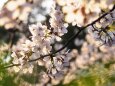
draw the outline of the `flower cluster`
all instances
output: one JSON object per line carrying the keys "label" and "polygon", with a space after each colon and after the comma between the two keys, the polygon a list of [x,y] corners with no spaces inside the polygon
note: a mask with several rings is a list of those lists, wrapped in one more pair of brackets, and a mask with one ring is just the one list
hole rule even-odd
{"label": "flower cluster", "polygon": [[61,36],[65,34],[66,32],[67,34],[67,28],[66,30],[67,26],[68,25],[64,24],[64,19],[63,21],[64,17],[64,16],[59,6],[56,6],[56,9],[55,6],[56,5],[52,6],[52,11],[50,15],[51,15],[51,18],[49,22],[50,22],[52,34],[52,37],[56,38],[57,41],[59,41]]}
{"label": "flower cluster", "polygon": [[[52,10],[50,22],[51,27],[47,27],[46,25],[42,25],[41,23],[34,24],[29,26],[29,29],[32,35],[31,38],[31,40],[27,40],[22,46],[22,49],[15,51],[12,55],[13,58],[14,56],[13,64],[17,64],[19,65],[14,67],[16,71],[20,71],[18,70],[20,69],[24,70],[24,73],[29,72],[31,72],[33,67],[33,63],[31,62],[35,61],[39,66],[44,66],[46,68],[48,76],[57,78],[61,76],[65,73],[64,70],[66,68],[69,66],[69,54],[65,52],[67,51],[65,50],[63,50],[56,54],[52,52],[52,45],[56,39],[56,37],[59,37],[67,33],[66,27],[64,26],[63,19],[63,15],[60,10],[61,9],[54,6],[53,10]],[[25,66],[25,64],[29,64]],[[28,72],[27,70],[28,67]],[[53,54],[50,54],[51,53]]]}
{"label": "flower cluster", "polygon": [[115,10],[111,11],[113,12],[108,13],[105,17],[101,19],[97,22],[96,22],[88,27],[89,34],[90,32],[94,37],[96,40],[100,40],[102,44],[104,44],[110,46],[115,44],[115,31],[114,24],[115,18],[114,13],[115,15]]}

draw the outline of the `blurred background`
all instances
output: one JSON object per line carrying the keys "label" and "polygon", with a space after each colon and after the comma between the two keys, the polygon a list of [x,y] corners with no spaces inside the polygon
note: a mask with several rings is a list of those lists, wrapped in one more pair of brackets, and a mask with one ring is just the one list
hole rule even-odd
{"label": "blurred background", "polygon": [[[0,86],[115,86],[115,46],[110,47],[103,45],[104,46],[99,46],[97,42],[91,35],[87,33],[87,29],[83,31],[80,35],[67,46],[67,50],[68,48],[71,55],[70,60],[70,66],[67,73],[61,79],[57,80],[48,78],[45,81],[41,76],[42,70],[44,70],[44,66],[38,66],[36,63],[34,67],[34,72],[30,73],[22,73],[21,70],[19,72],[15,72],[12,67],[4,69],[3,67],[4,67],[11,64],[13,59],[11,56],[12,51],[15,51],[20,48],[20,44],[24,43],[26,39],[30,39],[31,35],[28,29],[29,25],[35,24],[39,22],[46,25],[49,25],[50,14],[52,6],[54,1],[56,2],[56,5],[60,6],[62,11],[64,15],[64,23],[68,25],[68,33],[62,36],[62,40],[58,40],[53,44],[54,46],[54,51],[58,46],[63,45],[67,42],[68,38],[72,37],[79,30],[76,26],[76,24],[80,27],[84,26],[90,23],[96,19],[101,15],[106,12],[107,12],[112,8],[115,3],[115,0],[0,0]],[[111,29],[112,27],[115,31],[115,23],[113,23]]]}

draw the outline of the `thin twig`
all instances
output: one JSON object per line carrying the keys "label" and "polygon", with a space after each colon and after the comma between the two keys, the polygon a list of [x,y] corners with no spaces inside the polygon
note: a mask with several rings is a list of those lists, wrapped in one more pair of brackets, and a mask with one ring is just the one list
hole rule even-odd
{"label": "thin twig", "polygon": [[13,64],[3,67],[3,69],[9,68],[15,66],[20,66],[22,64]]}
{"label": "thin twig", "polygon": [[95,24],[97,22],[101,19],[103,18],[110,13],[115,9],[115,4],[112,9],[108,12],[105,13],[97,19],[91,23],[85,26],[84,28],[86,28],[91,25]]}

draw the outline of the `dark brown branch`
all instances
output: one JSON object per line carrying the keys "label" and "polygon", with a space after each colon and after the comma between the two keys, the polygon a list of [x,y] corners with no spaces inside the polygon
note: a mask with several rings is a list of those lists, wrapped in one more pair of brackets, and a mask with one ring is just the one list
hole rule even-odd
{"label": "dark brown branch", "polygon": [[105,13],[97,19],[91,23],[85,26],[84,28],[86,28],[91,25],[95,24],[96,22],[101,21],[99,20],[103,18],[110,13],[115,9],[115,4],[112,9],[108,12]]}
{"label": "dark brown branch", "polygon": [[15,66],[20,66],[20,64],[12,64],[7,66],[6,66],[2,69],[9,68]]}
{"label": "dark brown branch", "polygon": [[[78,26],[76,27],[80,30],[78,32],[67,41],[63,47],[56,51],[42,56],[38,58],[27,61],[29,62],[33,62],[39,60],[39,59],[44,57],[51,56],[61,51],[71,43],[71,41],[75,39],[81,32],[82,31],[88,27],[89,26],[94,24],[99,21],[100,21],[100,19],[104,18],[107,14],[111,13],[115,8],[115,4],[113,7],[109,12],[105,13],[97,19],[91,23],[87,25],[84,27],[78,27]],[[20,64],[14,64],[10,65],[3,68],[7,68],[15,66],[20,66]]]}

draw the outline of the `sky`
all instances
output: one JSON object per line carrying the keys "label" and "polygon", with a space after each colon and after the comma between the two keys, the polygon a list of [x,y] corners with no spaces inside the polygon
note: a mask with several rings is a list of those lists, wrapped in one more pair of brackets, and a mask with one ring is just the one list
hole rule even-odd
{"label": "sky", "polygon": [[0,9],[1,9],[6,1],[9,1],[7,0],[0,0]]}

